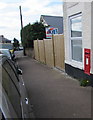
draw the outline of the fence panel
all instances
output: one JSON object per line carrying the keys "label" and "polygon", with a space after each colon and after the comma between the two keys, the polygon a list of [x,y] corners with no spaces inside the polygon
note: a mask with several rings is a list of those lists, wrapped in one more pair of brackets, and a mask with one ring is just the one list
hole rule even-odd
{"label": "fence panel", "polygon": [[65,65],[64,61],[65,57],[64,50],[64,36],[62,35],[53,35],[53,39],[52,37],[54,45],[54,53],[55,63],[55,67],[59,68],[60,69],[65,69]]}
{"label": "fence panel", "polygon": [[49,66],[54,67],[54,66],[60,69],[65,69],[65,65],[64,60],[65,60],[64,47],[64,36],[62,35],[53,35],[52,39],[37,40],[34,41],[34,47],[35,55],[35,59],[43,63],[45,63]]}
{"label": "fence panel", "polygon": [[34,40],[34,49],[35,59],[39,61],[39,49],[38,44],[38,40]]}
{"label": "fence panel", "polygon": [[44,39],[45,50],[46,64],[51,67],[54,67],[54,61],[53,48],[52,39]]}
{"label": "fence panel", "polygon": [[44,41],[42,40],[38,40],[39,50],[39,52],[40,62],[45,63],[45,54],[44,45]]}

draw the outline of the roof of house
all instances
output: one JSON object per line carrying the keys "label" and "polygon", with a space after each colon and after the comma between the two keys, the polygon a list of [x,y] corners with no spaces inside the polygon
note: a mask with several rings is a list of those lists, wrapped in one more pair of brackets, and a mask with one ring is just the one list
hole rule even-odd
{"label": "roof of house", "polygon": [[0,43],[4,42],[5,43],[11,43],[11,40],[10,40],[6,38],[2,35],[0,35]]}
{"label": "roof of house", "polygon": [[42,20],[44,20],[46,24],[50,26],[51,27],[58,28],[59,34],[62,34],[63,32],[63,17],[61,16],[53,16],[45,15],[41,15],[40,21],[42,22]]}

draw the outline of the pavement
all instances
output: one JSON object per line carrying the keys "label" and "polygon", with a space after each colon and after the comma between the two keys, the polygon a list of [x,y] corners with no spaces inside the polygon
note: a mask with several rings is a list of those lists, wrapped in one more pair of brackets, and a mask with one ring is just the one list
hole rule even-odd
{"label": "pavement", "polygon": [[20,67],[23,71],[23,78],[25,83],[29,98],[30,101],[33,106],[33,111],[35,115],[36,118],[91,118],[91,87],[81,87],[78,80],[72,78],[65,73],[65,72],[57,70],[58,69],[48,67],[48,66],[41,63],[29,57],[25,57],[21,56],[20,58],[19,56],[17,61]]}

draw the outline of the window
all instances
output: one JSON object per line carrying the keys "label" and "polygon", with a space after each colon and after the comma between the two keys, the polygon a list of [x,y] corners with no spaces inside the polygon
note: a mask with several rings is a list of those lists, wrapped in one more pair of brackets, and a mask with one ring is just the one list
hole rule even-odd
{"label": "window", "polygon": [[18,81],[18,76],[16,75],[16,71],[13,67],[13,64],[8,62],[7,60],[6,60],[3,65],[3,66],[7,72],[8,72],[12,79],[15,83],[16,84],[17,84],[19,80]]}
{"label": "window", "polygon": [[16,86],[16,85],[11,78],[5,69],[2,67],[2,85],[11,103],[13,107],[19,118],[23,117],[20,115],[22,115],[21,108],[21,103],[20,105],[21,101],[21,97],[19,91]]}
{"label": "window", "polygon": [[82,62],[82,18],[81,14],[80,14],[70,17],[70,33],[71,47],[71,56],[72,60],[73,60],[77,61]]}

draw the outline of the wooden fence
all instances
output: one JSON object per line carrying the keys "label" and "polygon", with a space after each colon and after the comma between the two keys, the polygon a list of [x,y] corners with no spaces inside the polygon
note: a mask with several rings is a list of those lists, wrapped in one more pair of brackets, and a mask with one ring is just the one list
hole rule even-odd
{"label": "wooden fence", "polygon": [[44,49],[45,51],[44,46],[44,41],[42,40],[38,40],[38,46],[39,54],[39,58],[40,62],[45,63],[45,52]]}
{"label": "wooden fence", "polygon": [[65,68],[64,59],[65,56],[64,51],[64,36],[62,35],[54,35],[53,34],[52,39],[37,40],[34,41],[34,45],[35,59],[41,62],[46,64],[51,67],[56,67],[60,69],[64,69]]}
{"label": "wooden fence", "polygon": [[55,62],[54,60],[55,64],[54,62],[55,66],[56,67],[60,69],[64,69],[65,68],[64,61],[64,55],[65,57],[64,50],[64,39],[63,35],[53,35],[52,40],[53,38],[54,52],[54,56]]}
{"label": "wooden fence", "polygon": [[38,40],[35,40],[34,43],[34,49],[35,59],[39,61],[40,60],[39,55],[39,49]]}
{"label": "wooden fence", "polygon": [[49,66],[54,67],[54,59],[53,48],[52,39],[45,39],[44,42],[45,48],[45,52],[46,64]]}

